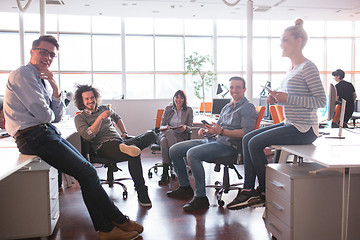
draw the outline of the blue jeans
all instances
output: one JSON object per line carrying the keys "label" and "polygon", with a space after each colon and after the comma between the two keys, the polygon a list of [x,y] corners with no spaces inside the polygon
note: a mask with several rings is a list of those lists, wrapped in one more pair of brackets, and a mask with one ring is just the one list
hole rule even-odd
{"label": "blue jeans", "polygon": [[261,192],[265,192],[265,167],[268,162],[264,151],[265,147],[273,145],[297,145],[310,144],[315,141],[317,137],[311,127],[307,132],[303,133],[299,131],[292,125],[286,125],[283,123],[278,123],[280,124],[273,125],[255,130],[250,132],[243,137],[242,145],[243,147],[243,157],[245,172],[245,176],[244,189],[254,189],[256,176],[258,179],[259,185],[259,189]]}
{"label": "blue jeans", "polygon": [[203,166],[201,161],[212,162],[216,158],[221,157],[236,156],[237,150],[230,146],[215,142],[216,141],[209,141],[205,139],[196,139],[194,140],[190,140],[177,143],[170,148],[169,154],[172,161],[179,180],[179,185],[182,187],[186,186],[190,186],[190,183],[187,169],[184,157],[187,157],[187,160],[191,168],[193,175],[195,179],[195,197],[206,197],[205,182],[205,174]]}
{"label": "blue jeans", "polygon": [[61,137],[59,131],[52,124],[47,124],[47,126],[33,129],[28,131],[16,138],[16,143],[19,150],[22,154],[38,155],[41,159],[62,172],[72,176],[78,181],[81,187],[83,198],[93,223],[95,230],[107,232],[111,230],[114,226],[111,221],[122,223],[126,221],[125,217],[114,204],[102,187],[95,168],[67,141]]}

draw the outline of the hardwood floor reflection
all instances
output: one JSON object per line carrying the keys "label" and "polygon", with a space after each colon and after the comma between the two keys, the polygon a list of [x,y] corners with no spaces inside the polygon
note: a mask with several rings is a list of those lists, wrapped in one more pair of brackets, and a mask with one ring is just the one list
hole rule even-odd
{"label": "hardwood floor reflection", "polygon": [[[104,188],[122,212],[143,225],[145,229],[140,239],[151,240],[196,240],[224,239],[231,240],[261,240],[272,239],[266,228],[262,216],[265,208],[249,208],[235,211],[231,211],[218,206],[214,189],[207,189],[207,193],[210,203],[210,209],[192,214],[183,213],[182,206],[190,200],[181,200],[171,199],[166,196],[166,192],[177,187],[178,183],[177,179],[171,181],[168,186],[158,186],[158,182],[162,169],[150,179],[148,178],[147,171],[154,163],[160,161],[160,154],[153,154],[147,149],[142,152],[142,157],[144,176],[149,189],[149,194],[153,204],[152,208],[144,208],[139,205],[137,201],[137,196],[134,190],[132,180],[124,181],[128,188],[128,199],[123,200],[122,195],[122,188],[117,185],[111,188],[104,184]],[[80,189],[78,183],[69,188],[61,190],[60,195],[60,211],[61,213],[59,221],[52,236],[47,239],[52,240],[63,240],[68,239],[75,240],[88,240],[97,239],[97,234],[94,230],[89,216],[82,198]],[[213,171],[214,164],[204,163],[207,184],[212,184],[217,180],[222,180],[222,172],[218,173]],[[118,166],[123,169],[123,172],[117,172],[115,176],[120,177],[129,176],[127,168],[127,163],[119,163]],[[236,195],[238,191],[231,191],[223,196],[224,203],[229,203]],[[102,168],[98,169],[99,177],[106,177],[106,171]],[[231,175],[231,183],[236,181],[235,175]],[[242,166],[237,166],[241,173],[243,172]],[[194,186],[193,176],[190,183]]]}

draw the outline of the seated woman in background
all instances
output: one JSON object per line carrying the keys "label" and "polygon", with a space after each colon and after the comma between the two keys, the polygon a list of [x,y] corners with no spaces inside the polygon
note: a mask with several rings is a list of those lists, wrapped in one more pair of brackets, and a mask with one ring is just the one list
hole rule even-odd
{"label": "seated woman in background", "polygon": [[187,140],[189,132],[190,132],[193,125],[193,112],[192,108],[187,105],[187,100],[185,92],[181,90],[175,92],[173,97],[173,101],[170,105],[166,106],[161,122],[159,140],[158,139],[161,150],[163,167],[163,173],[159,182],[160,186],[168,183],[170,178],[169,173],[170,161],[169,152],[169,148],[176,143],[182,141]]}

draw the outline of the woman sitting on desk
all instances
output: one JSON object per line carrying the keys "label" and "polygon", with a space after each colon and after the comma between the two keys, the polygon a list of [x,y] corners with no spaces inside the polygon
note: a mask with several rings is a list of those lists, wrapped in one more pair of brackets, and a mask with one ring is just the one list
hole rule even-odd
{"label": "woman sitting on desk", "polygon": [[[281,84],[282,91],[273,91],[269,90],[269,96],[266,102],[270,104],[278,103],[284,105],[284,111],[285,121],[281,123],[266,127],[250,132],[243,137],[242,145],[245,174],[244,188],[238,192],[237,196],[232,202],[227,205],[227,209],[239,209],[254,205],[263,204],[265,201],[265,167],[268,162],[264,152],[265,147],[273,145],[291,145],[310,144],[317,138],[319,129],[318,124],[317,109],[325,106],[326,102],[326,98],[325,94],[318,70],[314,63],[303,56],[302,50],[306,44],[308,38],[303,26],[303,20],[297,19],[294,26],[286,28],[281,38],[282,56],[290,58],[292,64]],[[257,176],[259,185],[255,191],[255,180]]]}
{"label": "woman sitting on desk", "polygon": [[173,97],[173,101],[170,105],[166,106],[164,113],[162,117],[160,130],[159,141],[162,156],[163,168],[163,173],[159,182],[160,186],[169,183],[169,173],[168,173],[170,165],[169,148],[176,143],[182,141],[187,140],[190,131],[193,124],[193,111],[191,107],[187,106],[187,100],[186,95],[183,90],[179,90],[175,92]]}

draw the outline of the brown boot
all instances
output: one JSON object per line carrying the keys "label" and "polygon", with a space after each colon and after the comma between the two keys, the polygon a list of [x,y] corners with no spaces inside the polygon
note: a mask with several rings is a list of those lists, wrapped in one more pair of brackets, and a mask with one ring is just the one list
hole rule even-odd
{"label": "brown boot", "polygon": [[136,222],[131,220],[126,216],[126,222],[121,224],[114,222],[113,223],[115,226],[125,231],[135,231],[140,234],[141,233],[143,232],[144,228],[142,225]]}
{"label": "brown boot", "polygon": [[103,232],[99,231],[98,236],[99,240],[132,240],[138,238],[139,235],[138,232],[134,231],[125,231],[117,227],[115,227],[109,232]]}

